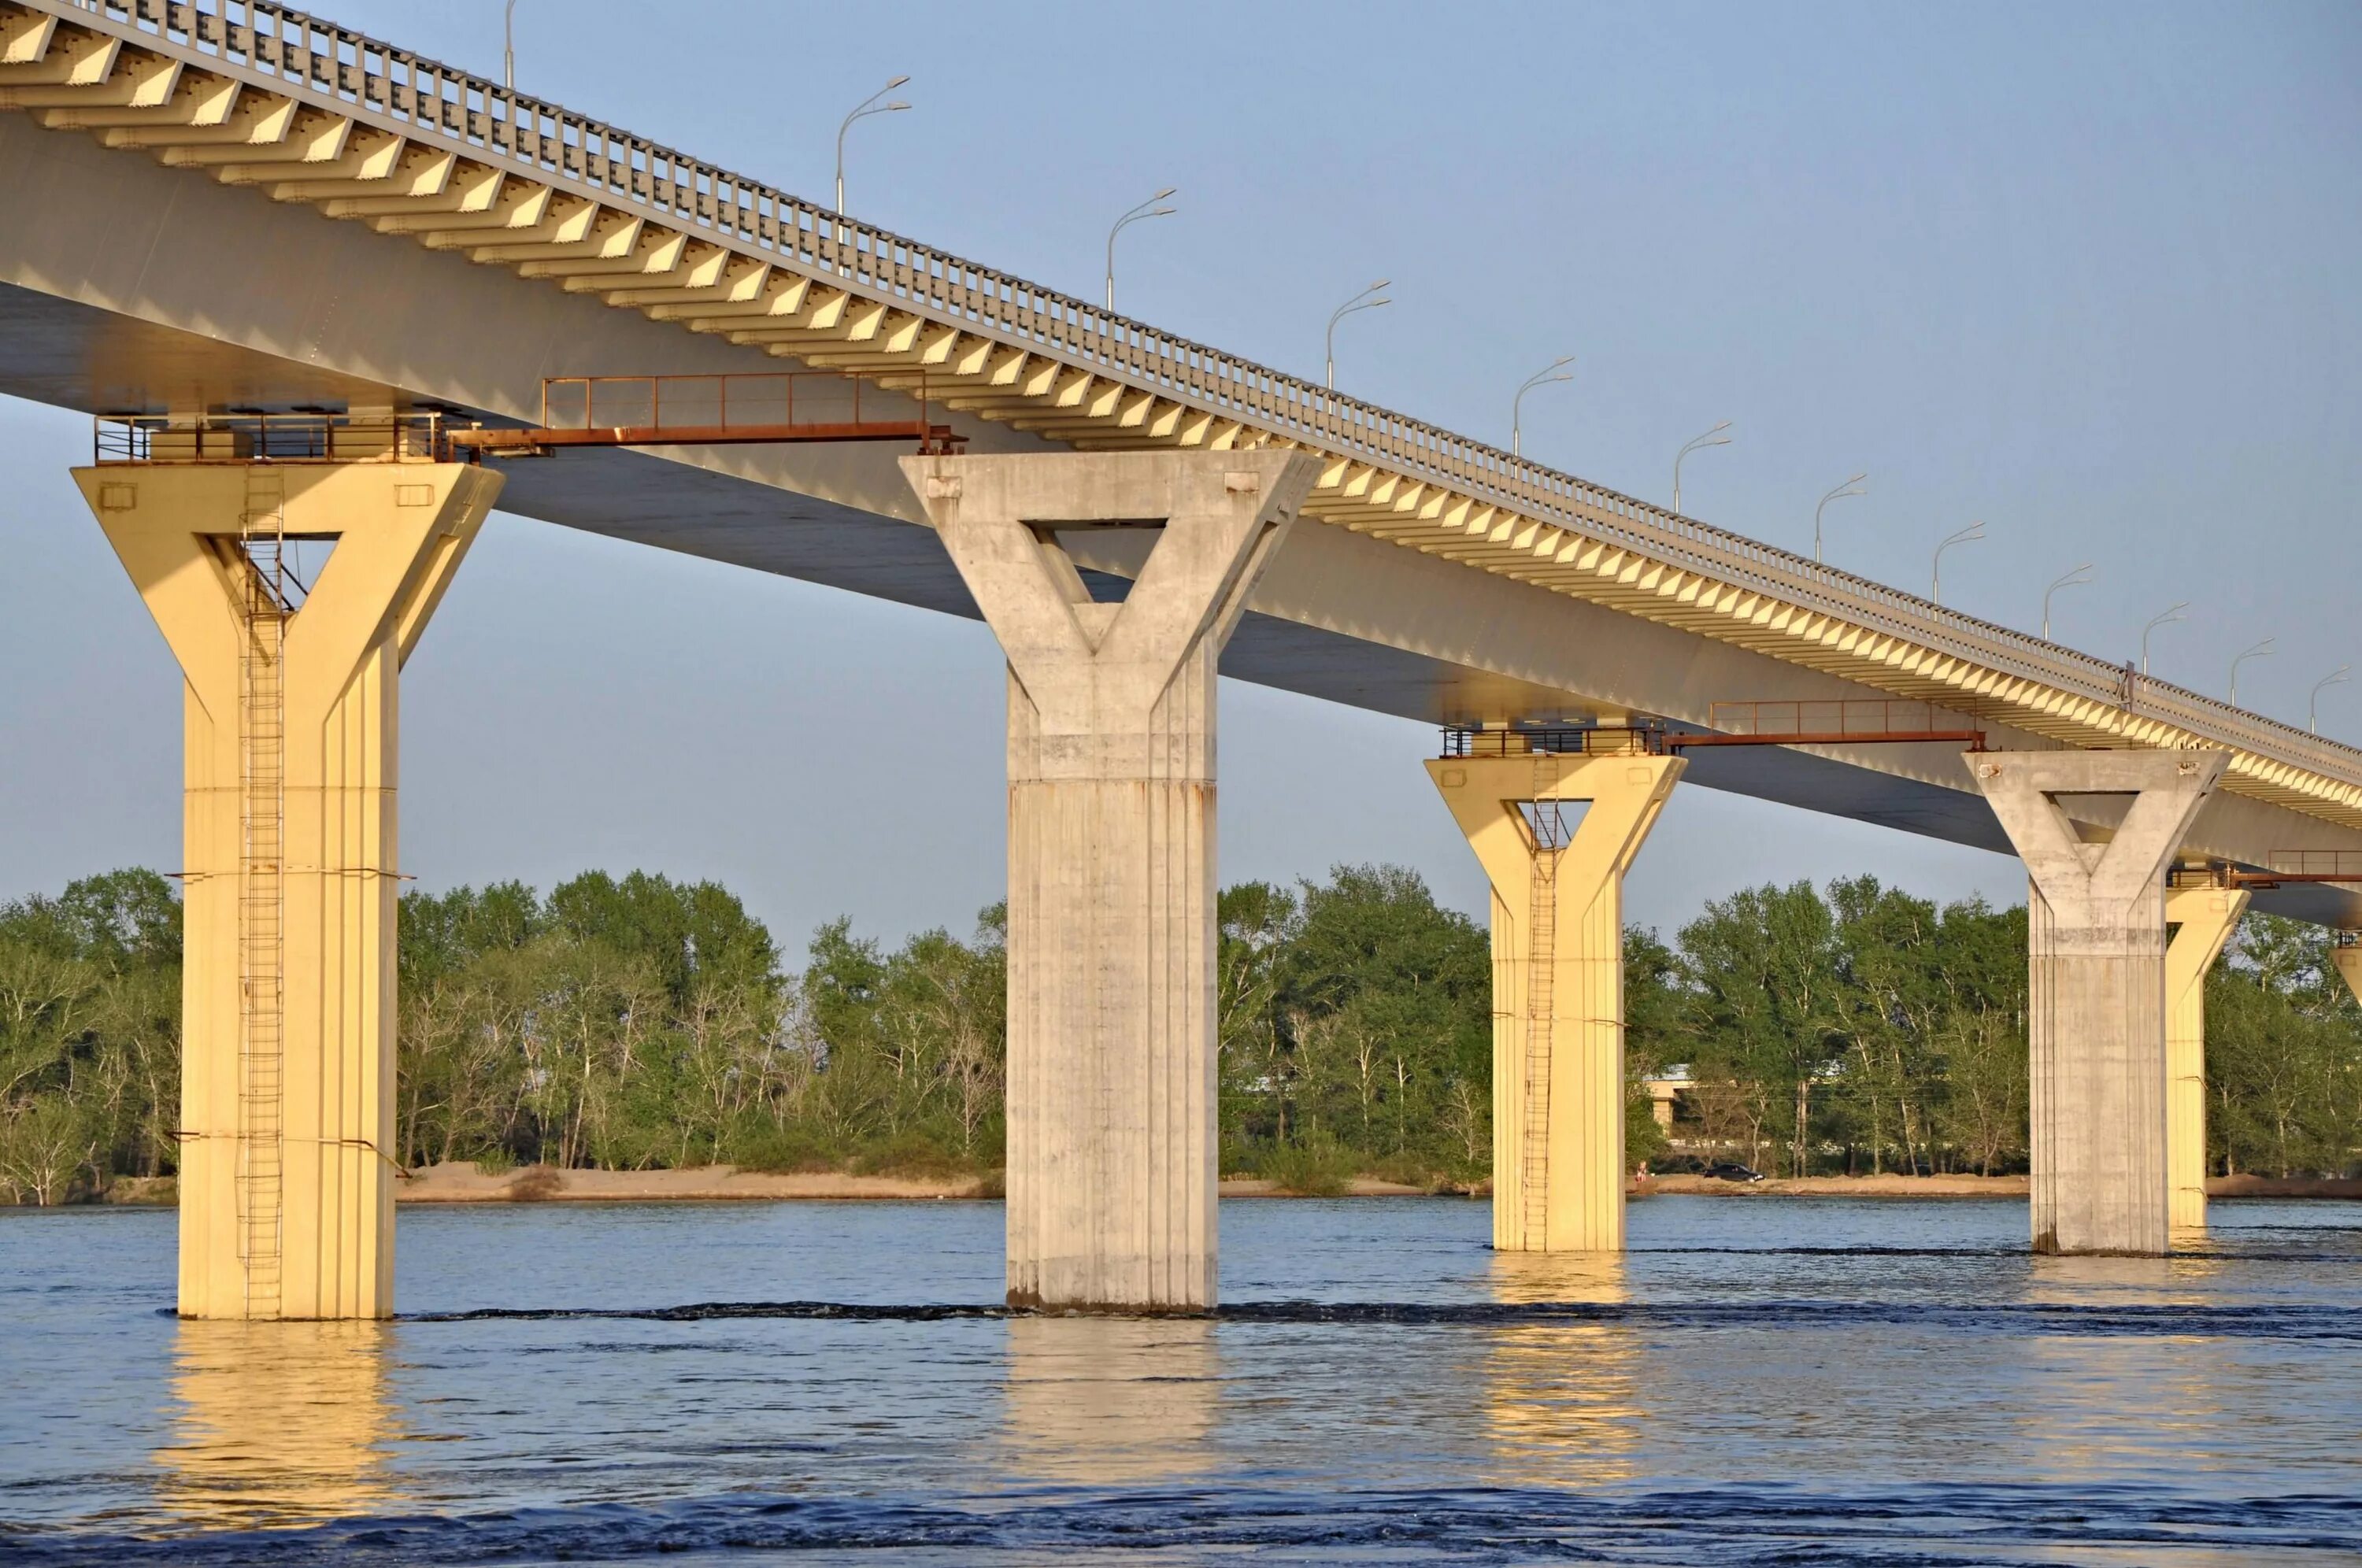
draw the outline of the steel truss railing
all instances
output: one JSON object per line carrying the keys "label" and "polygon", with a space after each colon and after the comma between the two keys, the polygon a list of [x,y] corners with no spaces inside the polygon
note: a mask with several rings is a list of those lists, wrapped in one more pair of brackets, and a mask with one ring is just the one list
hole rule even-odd
{"label": "steel truss railing", "polygon": [[1169,334],[1075,298],[868,226],[713,164],[292,8],[255,0],[28,0],[34,5],[120,23],[215,70],[244,69],[277,91],[304,95],[403,136],[428,136],[491,165],[649,214],[701,237],[923,315],[1120,378],[1171,400],[1337,456],[1367,460],[1738,585],[1754,588],[1970,661],[2359,786],[2361,750],[1681,515],[1407,416]]}

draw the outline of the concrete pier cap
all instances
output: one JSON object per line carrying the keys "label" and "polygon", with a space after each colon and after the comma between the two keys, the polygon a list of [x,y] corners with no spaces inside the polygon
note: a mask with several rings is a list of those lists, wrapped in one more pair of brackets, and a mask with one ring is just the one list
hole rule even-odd
{"label": "concrete pier cap", "polygon": [[[913,456],[902,469],[1008,659],[1009,796],[1007,1297],[1012,1306],[1074,1311],[1185,1312],[1210,1309],[1217,1297],[1215,727],[1218,657],[1319,472],[1314,458],[1286,451]],[[1109,526],[1153,529],[1158,537],[1120,602],[1095,602],[1059,536]]]}
{"label": "concrete pier cap", "polygon": [[[2163,1255],[2170,1245],[2171,1176],[2168,1154],[2168,1035],[2166,872],[2192,821],[2223,773],[2227,757],[2214,751],[2060,751],[1967,754],[1963,761],[2026,866],[2029,878],[2029,1032],[2032,1154],[2031,1229],[2035,1252]],[[2085,835],[2066,809],[2075,796],[2130,797],[2114,834]]]}

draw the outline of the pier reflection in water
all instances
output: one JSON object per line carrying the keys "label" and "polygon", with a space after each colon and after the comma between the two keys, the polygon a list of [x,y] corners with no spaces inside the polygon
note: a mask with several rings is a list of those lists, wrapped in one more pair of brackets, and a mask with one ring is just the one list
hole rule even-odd
{"label": "pier reflection in water", "polygon": [[386,1373],[392,1327],[381,1322],[274,1322],[181,1321],[174,1328],[171,1434],[152,1455],[161,1471],[157,1489],[163,1509],[187,1525],[208,1529],[273,1528],[390,1510],[399,1496],[391,1464],[396,1430]]}
{"label": "pier reflection in water", "polygon": [[2161,1260],[2031,1258],[2023,1205],[1660,1198],[1635,1208],[1635,1251],[1620,1260],[1495,1254],[1481,1206],[1412,1198],[1241,1203],[1223,1214],[1227,1309],[1211,1321],[975,1317],[961,1306],[999,1293],[1001,1214],[979,1204],[455,1208],[409,1216],[399,1325],[182,1324],[171,1318],[171,1216],[95,1210],[0,1215],[0,1559],[36,1567],[408,1568],[420,1562],[735,1562],[762,1549],[984,1563],[1083,1561],[1231,1562],[1251,1545],[1303,1562],[1511,1561],[2183,1563],[2362,1561],[2362,1505],[2352,1416],[2362,1398],[2362,1205],[2224,1205],[2206,1254]]}
{"label": "pier reflection in water", "polygon": [[1008,1353],[1005,1435],[1010,1469],[1021,1477],[1096,1485],[1153,1482],[1201,1472],[1216,1463],[1212,1442],[1220,1392],[1219,1355],[1212,1323],[1201,1319],[1014,1318],[1006,1324]]}
{"label": "pier reflection in water", "polygon": [[[1483,1364],[1485,1406],[1500,1485],[1555,1486],[1582,1485],[1625,1480],[1636,1474],[1642,1419],[1642,1344],[1637,1329],[1612,1317],[1586,1320],[1575,1315],[1567,1320],[1518,1322],[1489,1331]],[[1629,1301],[1627,1258],[1615,1253],[1493,1253],[1489,1284],[1494,1298],[1505,1304],[1617,1308]]]}
{"label": "pier reflection in water", "polygon": [[[2188,1463],[2231,1424],[2275,1406],[2268,1362],[2278,1352],[2277,1342],[2198,1333],[2104,1333],[2072,1331],[2036,1335],[2026,1348],[2022,1378],[2044,1396],[2015,1406],[2031,1465],[2053,1484],[2101,1485],[2130,1465],[2155,1471]],[[2032,1260],[2023,1297],[2027,1306],[2065,1309],[2064,1323],[2081,1324],[2117,1315],[2136,1322],[2153,1318],[2202,1317],[2237,1293],[2225,1289],[2224,1260],[2204,1256],[2038,1256]]]}

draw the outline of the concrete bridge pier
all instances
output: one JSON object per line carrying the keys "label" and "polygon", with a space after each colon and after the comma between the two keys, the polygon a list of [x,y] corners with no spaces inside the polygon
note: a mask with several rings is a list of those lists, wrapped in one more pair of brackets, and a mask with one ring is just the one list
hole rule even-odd
{"label": "concrete bridge pier", "polygon": [[2202,1232],[2207,1223],[2204,983],[2252,897],[2244,889],[2192,887],[2168,889],[2164,918],[2172,930],[2166,952],[2167,1098],[2167,1150],[2169,1192],[2168,1223],[2171,1232]]}
{"label": "concrete bridge pier", "polygon": [[[327,464],[149,463],[76,469],[74,478],[184,671],[184,942],[178,1303],[182,1317],[212,1319],[373,1319],[392,1316],[395,993],[397,700],[400,670],[501,487],[500,476],[470,466],[384,461]],[[291,541],[302,547],[301,571],[281,569]]]}
{"label": "concrete bridge pier", "polygon": [[[1218,656],[1319,470],[1313,458],[1284,451],[929,457],[903,458],[903,469],[1008,659],[1009,789],[1007,1286],[1010,1305],[1065,1309],[1192,1311],[1215,1304],[1217,1260],[1215,722]],[[1155,532],[1144,563],[1121,602],[1095,602],[1060,536],[1108,527]]]}
{"label": "concrete bridge pier", "polygon": [[[2037,1253],[2164,1254],[2169,1239],[2166,868],[2225,764],[2225,754],[2208,751],[2043,751],[1969,754],[1963,761],[2026,866],[2029,877],[2030,1040],[2033,1247]],[[2115,828],[2088,843],[2061,803],[2079,796],[2129,800]]]}
{"label": "concrete bridge pier", "polygon": [[1519,744],[1512,732],[1500,734],[1505,754],[1430,760],[1427,767],[1490,879],[1494,1004],[1494,1246],[1504,1252],[1618,1252],[1624,1247],[1625,1104],[1621,882],[1685,765],[1676,757],[1507,752]]}

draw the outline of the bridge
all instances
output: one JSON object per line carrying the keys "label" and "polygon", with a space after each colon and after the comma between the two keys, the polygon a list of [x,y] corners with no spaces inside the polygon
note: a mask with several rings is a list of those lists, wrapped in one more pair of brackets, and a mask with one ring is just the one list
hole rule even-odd
{"label": "bridge", "polygon": [[[2156,1253],[2203,1219],[2202,975],[2246,906],[2362,931],[2362,752],[1706,525],[878,229],[539,99],[263,0],[0,0],[0,391],[96,415],[103,437],[76,478],[187,676],[182,1311],[201,1317],[373,1317],[391,1312],[392,989],[399,670],[490,508],[988,622],[1010,667],[1010,1298],[1053,1308],[1192,1310],[1216,1296],[1212,982],[1217,672],[1437,725],[1450,733],[1429,770],[1492,879],[1496,986],[1494,1243],[1507,1251],[1613,1251],[1623,1244],[1620,881],[1671,790],[1702,785],[2023,856],[2030,876],[2036,1247]],[[313,583],[293,580],[287,543],[337,542]]]}

